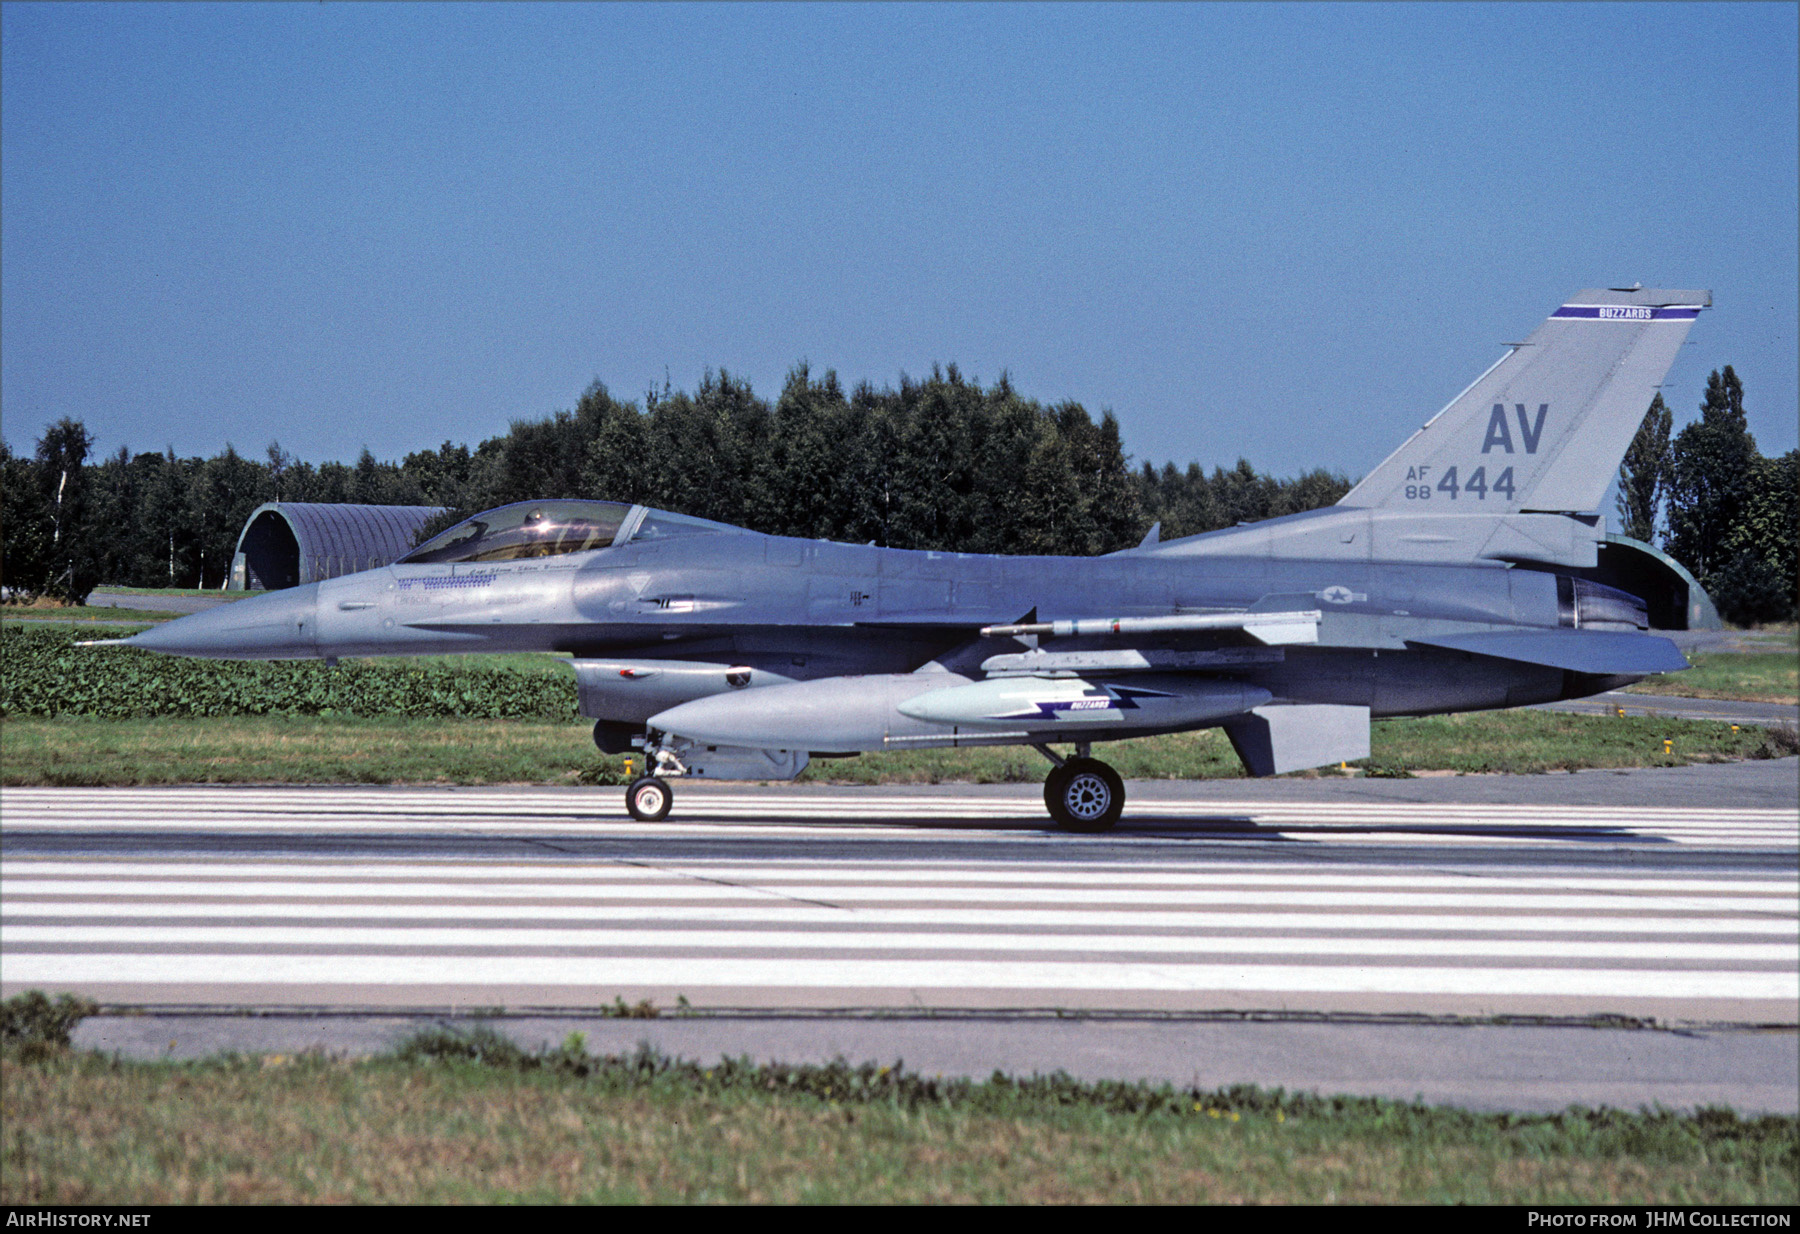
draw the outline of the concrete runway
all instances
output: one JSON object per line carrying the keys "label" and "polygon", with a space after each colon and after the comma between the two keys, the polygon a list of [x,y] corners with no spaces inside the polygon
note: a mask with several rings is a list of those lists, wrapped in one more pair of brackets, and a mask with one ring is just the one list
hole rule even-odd
{"label": "concrete runway", "polygon": [[[7,790],[0,816],[0,974],[5,989],[64,989],[169,1015],[89,1020],[82,1042],[136,1054],[218,1048],[374,1050],[421,1015],[505,1006],[504,1026],[534,1044],[582,1027],[595,1049],[647,1042],[686,1056],[904,1058],[918,1070],[983,1074],[995,1068],[1222,1084],[1242,1081],[1518,1108],[1655,1102],[1794,1112],[1800,1090],[1793,1026],[1800,1017],[1800,778],[1794,761],[1559,776],[1133,784],[1125,823],[1110,837],[1069,836],[1047,828],[1035,785],[861,789],[680,785],[675,816],[653,826],[627,820],[615,789],[319,789]],[[705,1014],[645,1021],[600,1019],[601,1006],[644,999]],[[1624,1030],[1616,1017],[1653,1021],[1682,1031]],[[196,1014],[251,1007],[259,1016]]]}

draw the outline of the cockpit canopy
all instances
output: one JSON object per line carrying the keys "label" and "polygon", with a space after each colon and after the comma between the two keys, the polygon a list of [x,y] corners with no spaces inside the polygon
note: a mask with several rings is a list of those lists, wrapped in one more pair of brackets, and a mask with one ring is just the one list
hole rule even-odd
{"label": "cockpit canopy", "polygon": [[399,559],[398,564],[497,562],[584,552],[637,541],[708,532],[742,533],[744,529],[721,523],[618,502],[566,499],[516,503],[480,513],[441,532]]}

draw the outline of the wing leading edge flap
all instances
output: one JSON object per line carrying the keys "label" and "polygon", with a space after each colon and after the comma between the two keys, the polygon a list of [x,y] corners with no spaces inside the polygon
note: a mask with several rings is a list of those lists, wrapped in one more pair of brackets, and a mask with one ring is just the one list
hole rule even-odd
{"label": "wing leading edge flap", "polygon": [[1360,706],[1272,704],[1258,707],[1222,725],[1249,774],[1261,778],[1370,756],[1370,708]]}
{"label": "wing leading edge flap", "polygon": [[1690,666],[1680,651],[1670,639],[1625,631],[1558,630],[1491,631],[1427,637],[1410,636],[1407,642],[1597,675],[1651,674],[1684,670]]}

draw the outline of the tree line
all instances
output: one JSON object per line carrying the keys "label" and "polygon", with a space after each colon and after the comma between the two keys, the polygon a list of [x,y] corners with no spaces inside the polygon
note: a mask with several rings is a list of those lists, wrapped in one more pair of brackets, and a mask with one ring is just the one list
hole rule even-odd
{"label": "tree line", "polygon": [[1131,468],[1112,413],[1095,418],[1073,400],[1048,406],[1020,395],[1005,376],[989,386],[965,378],[954,365],[895,388],[843,387],[834,371],[816,377],[804,363],[793,370],[773,403],[727,372],[708,373],[694,391],[652,390],[639,402],[618,399],[596,381],[570,410],[519,422],[474,448],[450,442],[387,463],[365,450],[355,464],[299,461],[273,442],[259,460],[227,447],[212,458],[178,458],[172,451],[92,457],[93,438],[78,420],[49,425],[32,457],[16,457],[0,444],[1,583],[16,597],[46,594],[75,601],[99,585],[219,587],[228,575],[238,535],[252,510],[267,500],[446,506],[422,536],[481,509],[533,498],[584,497],[637,502],[779,534],[906,548],[992,553],[1098,554],[1132,546],[1158,521],[1166,539],[1334,502],[1349,488],[1348,479],[1319,470],[1289,481],[1260,474],[1246,462],[1206,475],[1198,465]]}
{"label": "tree line", "polygon": [[[254,507],[268,500],[446,506],[422,535],[482,509],[533,498],[584,497],[638,502],[779,534],[906,548],[995,553],[1101,554],[1137,544],[1153,524],[1169,539],[1333,504],[1350,488],[1348,478],[1321,469],[1283,480],[1260,473],[1246,460],[1207,473],[1198,463],[1130,466],[1111,412],[1096,419],[1075,401],[1046,405],[1019,395],[1005,376],[990,386],[966,379],[954,365],[891,389],[863,383],[846,392],[834,371],[816,377],[801,364],[772,403],[727,372],[708,373],[692,393],[667,387],[626,402],[594,382],[571,410],[514,424],[474,448],[450,442],[385,463],[364,450],[355,464],[301,462],[272,442],[261,459],[243,456],[229,445],[211,459],[120,450],[96,461],[91,434],[72,418],[48,426],[32,457],[16,457],[0,443],[0,582],[14,598],[43,594],[76,601],[97,585],[219,587],[228,575],[238,534]],[[1695,573],[1728,619],[1743,622],[1791,618],[1795,609],[1797,452],[1765,460],[1745,427],[1742,384],[1730,366],[1710,378],[1701,418],[1670,440],[1671,412],[1658,394],[1620,470],[1619,517],[1624,533],[1662,546]]]}
{"label": "tree line", "polygon": [[1672,415],[1658,392],[1620,466],[1617,507],[1622,533],[1661,546],[1695,575],[1726,620],[1742,624],[1795,619],[1797,606],[1797,559],[1800,555],[1800,449],[1772,459],[1762,456],[1748,430],[1742,381],[1730,365],[1710,373],[1700,416],[1671,438]]}

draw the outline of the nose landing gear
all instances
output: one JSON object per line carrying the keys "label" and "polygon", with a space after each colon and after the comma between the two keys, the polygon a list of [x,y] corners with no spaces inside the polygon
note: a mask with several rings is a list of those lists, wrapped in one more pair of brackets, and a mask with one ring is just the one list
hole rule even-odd
{"label": "nose landing gear", "polygon": [[653,776],[644,776],[635,780],[629,785],[626,795],[626,808],[633,818],[639,821],[657,821],[667,816],[671,808],[673,795],[670,786],[663,780]]}
{"label": "nose landing gear", "polygon": [[638,821],[659,821],[669,814],[673,799],[673,790],[663,777],[675,778],[687,773],[687,768],[662,734],[652,732],[639,739],[648,764],[647,772],[654,772],[634,779],[627,788],[625,804],[629,814]]}
{"label": "nose landing gear", "polygon": [[1063,760],[1044,744],[1035,747],[1055,764],[1045,780],[1045,803],[1052,817],[1065,830],[1091,833],[1112,830],[1121,815],[1125,798],[1123,782],[1115,770],[1105,763],[1088,756],[1088,744],[1081,743],[1076,758]]}

